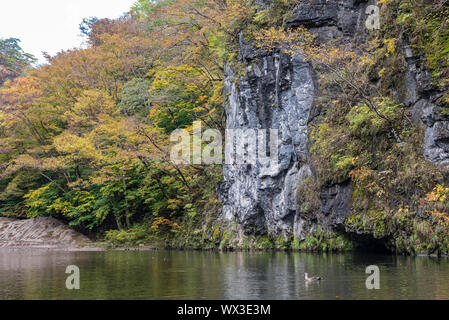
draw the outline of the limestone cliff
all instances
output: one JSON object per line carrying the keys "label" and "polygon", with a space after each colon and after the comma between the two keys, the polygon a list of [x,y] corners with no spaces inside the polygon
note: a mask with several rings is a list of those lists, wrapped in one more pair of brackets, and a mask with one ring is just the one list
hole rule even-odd
{"label": "limestone cliff", "polygon": [[[281,52],[266,54],[257,50],[240,35],[240,63],[248,67],[242,76],[228,66],[225,73],[225,105],[228,129],[279,129],[279,169],[268,173],[262,164],[225,165],[224,170],[224,181],[218,187],[220,199],[224,206],[222,216],[227,221],[235,221],[247,233],[264,233],[296,237],[302,240],[319,225],[328,230],[345,230],[345,221],[351,213],[352,186],[350,180],[324,186],[320,192],[321,208],[311,216],[304,216],[298,211],[297,188],[298,182],[314,174],[315,169],[309,161],[309,128],[320,112],[316,102],[320,95],[312,66],[301,58],[300,54],[291,57]],[[401,49],[407,63],[407,70],[403,88],[397,88],[397,92],[406,92],[400,98],[413,116],[413,121],[424,128],[425,134],[423,143],[425,155],[430,162],[445,164],[449,162],[449,117],[441,115],[437,101],[441,94],[432,84],[432,74],[417,61],[405,41]],[[286,25],[288,29],[304,25],[323,42],[342,38],[351,46],[356,46],[367,38],[365,22],[367,18],[366,9],[370,2],[363,1],[325,0],[299,1]]]}

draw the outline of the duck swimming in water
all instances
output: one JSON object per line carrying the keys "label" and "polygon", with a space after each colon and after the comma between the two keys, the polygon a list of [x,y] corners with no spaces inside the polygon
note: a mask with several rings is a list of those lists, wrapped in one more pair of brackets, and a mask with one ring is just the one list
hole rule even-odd
{"label": "duck swimming in water", "polygon": [[321,277],[313,277],[309,278],[308,275],[308,273],[305,273],[305,281],[308,282],[316,282],[321,280]]}

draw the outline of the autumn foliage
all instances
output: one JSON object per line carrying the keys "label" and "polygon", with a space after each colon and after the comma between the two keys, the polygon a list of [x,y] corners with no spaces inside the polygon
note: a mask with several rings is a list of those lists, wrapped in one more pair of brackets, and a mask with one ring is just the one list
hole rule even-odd
{"label": "autumn foliage", "polygon": [[66,221],[82,230],[102,231],[131,228],[137,223],[147,223],[149,231],[165,226],[179,230],[178,221],[185,214],[194,212],[214,192],[214,188],[202,188],[203,184],[213,184],[219,177],[219,168],[180,167],[169,160],[169,133],[178,128],[189,128],[196,119],[202,121],[210,128],[224,129],[222,105],[222,71],[228,52],[225,47],[236,37],[235,30],[246,14],[242,2],[208,1],[139,1],[128,15],[116,20],[85,19],[81,26],[88,48],[65,51],[48,58],[48,63],[19,77],[6,81],[0,91],[0,215],[33,217],[52,216]]}

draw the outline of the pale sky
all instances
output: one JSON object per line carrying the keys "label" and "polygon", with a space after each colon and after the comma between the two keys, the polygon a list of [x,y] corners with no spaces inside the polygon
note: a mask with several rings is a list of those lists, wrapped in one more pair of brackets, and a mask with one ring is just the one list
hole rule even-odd
{"label": "pale sky", "polygon": [[0,0],[0,38],[8,38],[12,37],[21,39],[21,46],[25,51],[34,55],[38,58],[40,63],[46,62],[41,53],[43,51],[53,55],[60,51],[80,46],[84,39],[80,37],[79,25],[84,17],[113,18],[118,18],[124,13],[128,11],[136,0]]}

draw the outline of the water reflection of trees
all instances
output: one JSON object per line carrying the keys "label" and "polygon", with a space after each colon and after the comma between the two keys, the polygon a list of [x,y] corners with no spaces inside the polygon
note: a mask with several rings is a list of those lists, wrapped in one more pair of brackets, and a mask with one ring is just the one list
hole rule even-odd
{"label": "water reflection of trees", "polygon": [[[0,299],[189,299],[193,300],[206,299],[449,299],[449,259],[437,259],[422,257],[403,257],[350,254],[343,255],[272,252],[233,252],[229,253],[181,251],[129,252],[73,252],[21,251],[0,251]],[[81,270],[81,291],[70,291],[65,288],[65,268],[72,264],[78,265]],[[381,272],[381,290],[367,290],[365,286],[366,275],[365,268],[372,264],[379,265]],[[307,285],[304,281],[304,272],[323,277],[321,283]]]}

